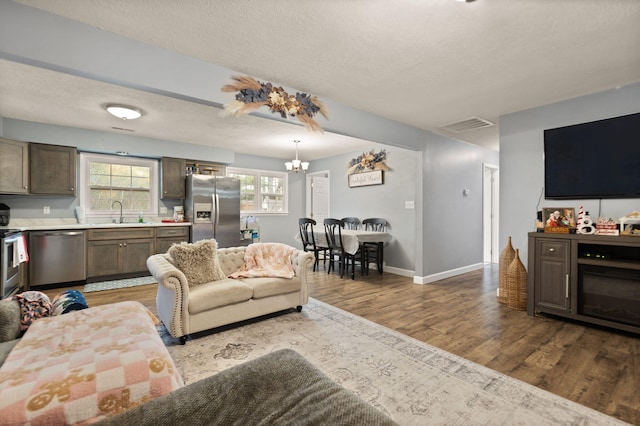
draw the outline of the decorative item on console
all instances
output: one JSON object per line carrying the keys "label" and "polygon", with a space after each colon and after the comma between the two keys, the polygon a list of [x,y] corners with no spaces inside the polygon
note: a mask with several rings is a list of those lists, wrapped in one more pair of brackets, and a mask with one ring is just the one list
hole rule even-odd
{"label": "decorative item on console", "polygon": [[618,236],[619,234],[618,226],[615,220],[611,218],[598,217],[596,224],[596,228],[595,235],[603,235]]}
{"label": "decorative item on console", "polygon": [[620,218],[620,235],[627,235],[640,236],[640,212],[634,211],[627,215]]}
{"label": "decorative item on console", "polygon": [[499,276],[498,299],[499,303],[507,303],[508,295],[508,289],[507,274],[509,267],[513,261],[515,257],[515,250],[512,245],[512,239],[509,235],[507,244],[501,254],[499,260]]}
{"label": "decorative item on console", "polygon": [[527,283],[528,277],[526,269],[521,261],[519,257],[519,249],[515,249],[514,257],[507,270],[506,280],[507,294],[507,300],[506,304],[509,309],[525,311],[527,308]]}
{"label": "decorative item on console", "polygon": [[590,216],[588,210],[585,215],[585,213],[582,205],[580,205],[579,209],[576,233],[581,234],[585,234],[590,235],[595,234],[596,229]]}
{"label": "decorative item on console", "polygon": [[279,112],[282,118],[297,117],[309,131],[323,132],[323,130],[313,118],[318,112],[328,119],[328,112],[325,106],[317,97],[298,92],[294,95],[290,95],[281,87],[276,87],[271,83],[263,83],[249,76],[231,76],[237,82],[221,87],[222,92],[237,92],[236,100],[224,106],[223,115],[230,115],[237,116],[251,113],[263,106],[268,106],[272,112]]}
{"label": "decorative item on console", "polygon": [[553,208],[543,208],[544,232],[547,233],[574,233],[576,228],[575,215],[575,208],[561,208],[555,207]]}

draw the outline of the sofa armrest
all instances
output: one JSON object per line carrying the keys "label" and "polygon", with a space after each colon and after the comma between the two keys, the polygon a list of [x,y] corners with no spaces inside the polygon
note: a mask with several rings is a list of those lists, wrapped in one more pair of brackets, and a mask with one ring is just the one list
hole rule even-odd
{"label": "sofa armrest", "polygon": [[189,288],[188,281],[184,273],[169,261],[167,254],[156,254],[148,258],[146,263],[148,269],[152,275],[158,282],[158,289],[156,300],[158,312],[160,319],[165,325],[173,337],[179,337],[187,335]]}
{"label": "sofa armrest", "polygon": [[291,260],[295,275],[301,278],[306,278],[306,272],[308,271],[308,267],[314,263],[314,257],[312,253],[303,251],[304,250],[295,249],[291,256]]}
{"label": "sofa armrest", "polygon": [[301,292],[300,307],[308,302],[309,294],[309,288],[307,278],[307,273],[310,267],[314,263],[315,259],[313,254],[296,248],[291,255],[291,260],[295,275],[301,280]]}

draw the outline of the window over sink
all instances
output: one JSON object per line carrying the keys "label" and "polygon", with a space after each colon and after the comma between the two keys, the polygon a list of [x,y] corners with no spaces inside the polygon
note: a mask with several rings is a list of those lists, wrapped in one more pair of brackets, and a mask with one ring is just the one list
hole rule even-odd
{"label": "window over sink", "polygon": [[90,153],[80,153],[80,204],[84,209],[86,215],[96,217],[111,217],[120,215],[120,206],[116,201],[122,203],[123,216],[137,217],[140,212],[147,216],[151,215],[156,216],[158,209],[158,161],[152,159]]}

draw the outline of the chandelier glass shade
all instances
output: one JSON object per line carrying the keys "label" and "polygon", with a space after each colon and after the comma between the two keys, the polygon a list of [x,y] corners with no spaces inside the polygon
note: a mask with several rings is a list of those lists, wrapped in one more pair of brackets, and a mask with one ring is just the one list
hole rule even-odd
{"label": "chandelier glass shade", "polygon": [[293,160],[285,163],[286,170],[289,172],[293,172],[297,173],[301,171],[305,173],[308,169],[310,163],[308,162],[300,161],[298,157],[298,146],[299,140],[293,140],[296,145],[296,158]]}

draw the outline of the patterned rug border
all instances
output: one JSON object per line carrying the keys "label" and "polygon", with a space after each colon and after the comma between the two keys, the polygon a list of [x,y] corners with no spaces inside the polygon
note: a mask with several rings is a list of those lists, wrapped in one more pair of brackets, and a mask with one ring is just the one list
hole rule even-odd
{"label": "patterned rug border", "polygon": [[[472,383],[482,391],[487,392],[503,397],[507,396],[517,405],[524,409],[532,410],[530,404],[532,395],[545,401],[554,409],[565,408],[585,415],[580,424],[609,425],[626,425],[627,423],[593,409],[494,370],[469,360],[366,319],[315,299],[310,298],[310,305],[317,305],[316,312],[328,318],[342,317],[350,321],[363,322],[369,327],[378,330],[387,336],[369,335],[380,343],[403,354],[409,358],[420,362],[433,361],[434,357],[429,352],[451,363],[446,367],[447,362],[436,361],[436,365],[440,366],[447,374],[469,385],[466,375],[472,370],[482,373]],[[540,414],[543,418],[547,409],[542,409]],[[514,423],[519,423],[519,419],[514,419]],[[456,363],[464,367],[457,368]],[[573,425],[578,423],[568,422]]]}
{"label": "patterned rug border", "polygon": [[86,284],[83,290],[85,293],[109,290],[139,286],[145,285],[156,284],[157,280],[152,276],[144,276],[146,277],[131,278],[98,282]]}
{"label": "patterned rug border", "polygon": [[[374,369],[379,369],[377,376],[372,372],[370,379],[377,383],[384,379],[384,369],[395,367],[384,364],[383,359],[399,362],[421,375],[418,381],[426,386],[435,379],[444,384],[448,379],[461,384],[450,389],[433,388],[433,393],[428,393],[427,400],[413,392],[411,410],[422,413],[418,417],[410,415],[405,407],[400,415],[402,424],[424,424],[424,413],[432,410],[429,400],[437,407],[448,398],[459,393],[457,389],[467,389],[462,394],[474,393],[474,399],[464,399],[465,406],[454,423],[448,418],[446,424],[514,424],[620,425],[625,423],[607,415],[471,361],[315,299],[311,298],[301,313],[292,312],[244,322],[236,326],[225,327],[193,335],[184,346],[178,344],[161,325],[159,330],[186,384],[214,374],[232,366],[258,357],[270,351],[288,347],[297,351],[329,376],[336,367],[322,359],[320,340],[313,349],[299,347],[293,335],[290,341],[274,340],[267,334],[258,334],[258,342],[266,340],[264,344],[249,343],[244,336],[263,331],[261,327],[293,330],[301,315],[319,329],[330,330],[329,334],[349,334],[355,342],[364,339],[374,341],[377,356],[375,360],[364,353],[354,355]],[[512,417],[499,419],[491,417],[491,405],[501,404],[500,414],[512,413]],[[362,383],[341,383],[357,395],[363,393]],[[394,388],[385,388],[386,395],[395,400]],[[241,358],[228,358],[229,352],[240,351]],[[369,402],[386,412],[375,399]],[[436,418],[443,413],[436,413],[433,424],[440,424]],[[341,360],[353,359],[346,355]],[[217,361],[205,361],[207,357]],[[442,401],[437,400],[441,396],[446,398]]]}

